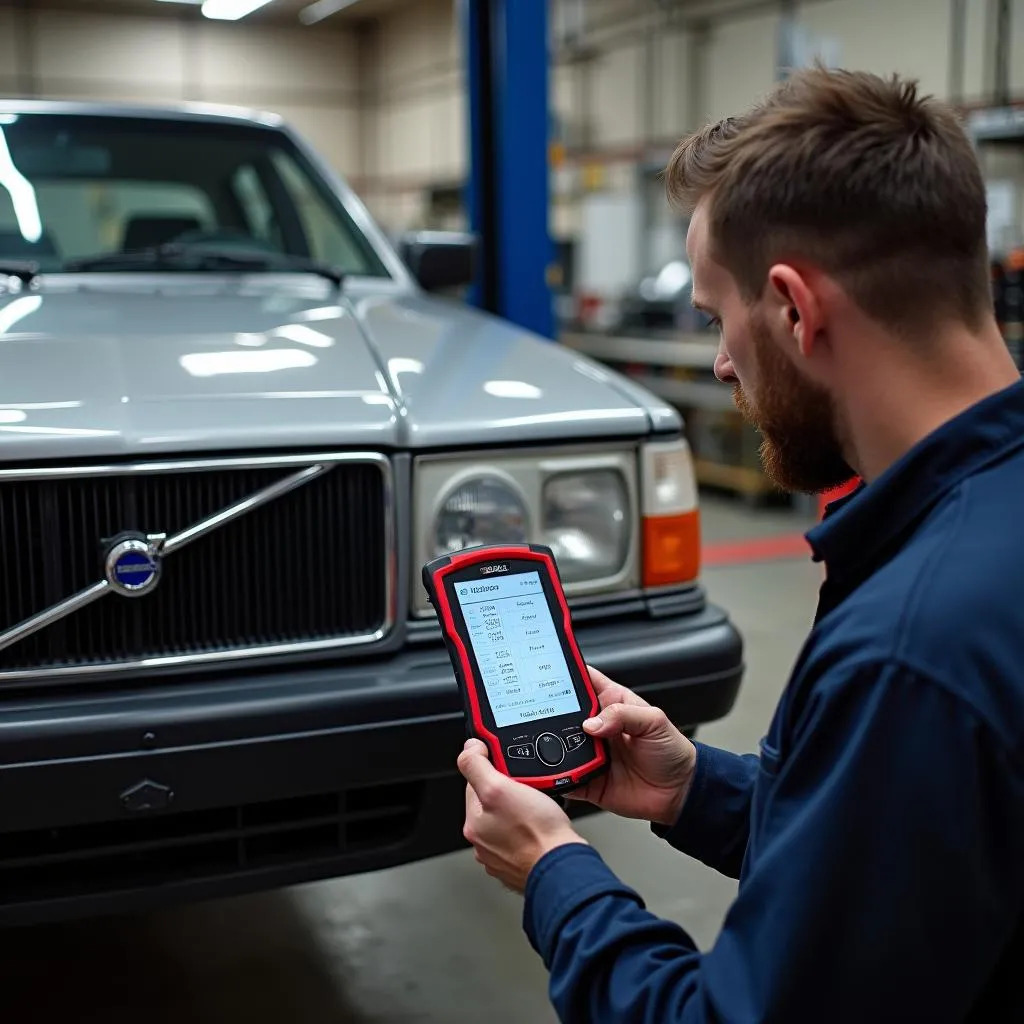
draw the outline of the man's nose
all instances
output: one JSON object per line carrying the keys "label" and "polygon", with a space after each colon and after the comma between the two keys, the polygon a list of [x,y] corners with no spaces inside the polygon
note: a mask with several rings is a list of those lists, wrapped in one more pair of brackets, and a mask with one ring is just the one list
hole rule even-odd
{"label": "man's nose", "polygon": [[735,383],[737,380],[732,363],[722,347],[720,347],[714,363],[714,372],[717,379],[723,383]]}

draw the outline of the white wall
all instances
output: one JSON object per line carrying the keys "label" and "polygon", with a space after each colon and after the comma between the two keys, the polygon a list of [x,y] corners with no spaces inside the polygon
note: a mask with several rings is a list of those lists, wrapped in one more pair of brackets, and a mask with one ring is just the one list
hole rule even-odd
{"label": "white wall", "polygon": [[[653,4],[627,0],[585,0],[585,38],[596,53],[586,63],[559,61],[551,69],[551,104],[565,127],[570,146],[586,150],[587,175],[574,165],[554,174],[553,225],[560,231],[574,231],[578,225],[578,197],[586,177],[600,188],[633,188],[636,179],[619,165],[635,164],[645,150],[657,159],[694,123],[740,110],[771,88],[777,76],[780,17],[759,3],[756,12],[721,14],[738,4],[695,1],[683,10],[710,12],[710,29],[695,50],[688,24],[666,19]],[[425,186],[459,178],[466,166],[464,90],[460,43],[451,0],[422,0],[384,20],[374,41],[375,70],[367,124],[374,140],[365,183],[375,209],[394,226],[423,221]],[[804,54],[808,59],[817,54],[847,67],[886,73],[896,71],[919,78],[923,91],[948,97],[951,35],[949,0],[805,0],[797,6],[798,26],[809,47]],[[965,100],[978,99],[986,89],[991,41],[986,22],[988,0],[967,0],[967,25],[963,39]],[[1015,0],[1012,86],[1024,96],[1024,0]]]}
{"label": "white wall", "polygon": [[325,155],[345,174],[356,175],[361,172],[359,59],[354,36],[342,31],[185,21],[171,18],[39,10],[27,16],[8,7],[0,7],[0,93],[64,98],[155,102],[204,101],[271,109],[289,118],[301,130],[312,136]]}
{"label": "white wall", "polygon": [[[0,92],[163,101],[195,99],[261,106],[281,112],[305,132],[354,183],[389,229],[425,223],[428,187],[461,182],[467,168],[467,115],[462,45],[454,0],[413,0],[365,31],[342,31],[332,22],[312,28],[195,22],[159,17],[38,12],[30,17],[28,36],[9,0],[0,0]],[[707,36],[696,36],[680,18],[667,19],[650,0],[584,0],[586,42],[593,47],[593,58],[579,63],[560,58],[551,69],[552,105],[566,129],[571,158],[555,172],[552,223],[558,233],[573,233],[579,226],[579,195],[589,189],[633,189],[637,180],[633,167],[642,156],[661,161],[679,135],[697,123],[741,109],[769,89],[776,77],[779,16],[759,3],[756,13],[722,14],[743,0],[692,0],[681,9],[711,14]],[[947,96],[951,37],[949,0],[804,0],[797,5],[799,26],[813,45],[845,66],[917,75],[926,91]],[[991,84],[990,0],[966,0],[966,25],[963,39],[965,100],[977,100]],[[1024,97],[1024,0],[1013,0],[1011,88]]]}
{"label": "white wall", "polygon": [[[994,5],[993,0],[967,0],[966,53],[965,76],[968,96],[979,96],[992,87],[993,66],[991,62],[993,49],[994,16],[991,12]],[[1024,0],[1011,0],[1010,65],[1010,89],[1019,98],[1024,95]]]}
{"label": "white wall", "polygon": [[467,165],[467,117],[461,46],[451,0],[420,0],[378,24],[370,37],[371,55],[369,59],[363,109],[366,141],[365,162],[357,188],[377,216],[388,225],[412,226],[424,223],[423,190],[427,184],[457,183],[464,176]]}
{"label": "white wall", "polygon": [[[705,56],[705,80],[701,119],[714,120],[741,110],[770,89],[775,79],[777,48],[778,16],[773,14],[731,19],[712,25]],[[689,126],[680,125],[680,134]]]}
{"label": "white wall", "polygon": [[1010,86],[1018,95],[1024,91],[1024,0],[1012,0],[1011,7],[1012,14],[1010,74]]}
{"label": "white wall", "polygon": [[0,93],[8,93],[15,92],[18,88],[18,44],[16,18],[16,14],[12,9],[0,8]]}
{"label": "white wall", "polygon": [[[886,74],[896,71],[918,79],[924,92],[944,97],[948,95],[948,76],[950,36],[950,0],[827,0],[806,6],[799,19],[814,34],[835,39],[838,45],[839,62],[846,67]],[[968,6],[979,7],[977,0],[968,0]]]}
{"label": "white wall", "polygon": [[375,162],[367,170],[384,175],[435,174],[440,178],[460,176],[465,166],[464,97],[461,48],[449,0],[421,0],[400,16],[391,18],[381,26],[375,45],[375,64],[370,70],[370,103],[373,114],[368,125],[376,137]]}

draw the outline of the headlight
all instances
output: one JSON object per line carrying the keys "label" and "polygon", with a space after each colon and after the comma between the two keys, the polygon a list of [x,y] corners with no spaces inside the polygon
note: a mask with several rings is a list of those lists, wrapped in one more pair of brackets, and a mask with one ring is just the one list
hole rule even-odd
{"label": "headlight", "polygon": [[426,618],[433,615],[419,576],[424,562],[467,547],[491,544],[541,543],[552,547],[570,600],[596,600],[622,592],[633,592],[640,587],[641,522],[638,453],[636,443],[603,441],[566,450],[535,448],[518,451],[425,455],[416,459],[413,486],[413,546],[410,573],[412,614]]}
{"label": "headlight", "polygon": [[588,472],[564,473],[548,479],[543,489],[543,541],[553,549],[563,582],[570,583],[614,576],[622,567],[629,553],[631,522],[628,493],[622,475],[610,469]]}
{"label": "headlight", "polygon": [[432,558],[479,544],[520,543],[526,540],[529,533],[528,511],[524,500],[513,485],[497,476],[474,476],[458,484],[445,496],[434,524]]}

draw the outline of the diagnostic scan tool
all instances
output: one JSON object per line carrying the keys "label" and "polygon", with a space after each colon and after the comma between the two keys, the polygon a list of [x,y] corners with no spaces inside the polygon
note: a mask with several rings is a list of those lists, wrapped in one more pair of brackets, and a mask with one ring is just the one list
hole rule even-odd
{"label": "diagnostic scan tool", "polygon": [[584,733],[581,722],[599,713],[598,699],[573,634],[569,610],[551,550],[540,545],[478,546],[433,560],[423,567],[423,583],[437,614],[463,698],[469,735],[483,741],[489,748],[492,762],[499,771],[525,784],[553,793],[577,787],[608,767],[607,744]]}

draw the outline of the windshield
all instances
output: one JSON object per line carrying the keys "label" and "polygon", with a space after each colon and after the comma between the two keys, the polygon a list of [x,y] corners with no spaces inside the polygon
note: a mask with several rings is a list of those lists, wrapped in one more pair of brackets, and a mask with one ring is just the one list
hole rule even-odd
{"label": "windshield", "polygon": [[[389,276],[378,255],[321,177],[286,136],[272,129],[226,123],[137,117],[0,113],[0,260],[34,260],[45,273],[70,271],[74,260],[152,250],[167,243],[211,245],[244,253],[266,253],[268,268],[276,255],[299,257],[329,265],[346,275]],[[97,264],[96,269],[153,270],[152,261],[123,259]]]}

